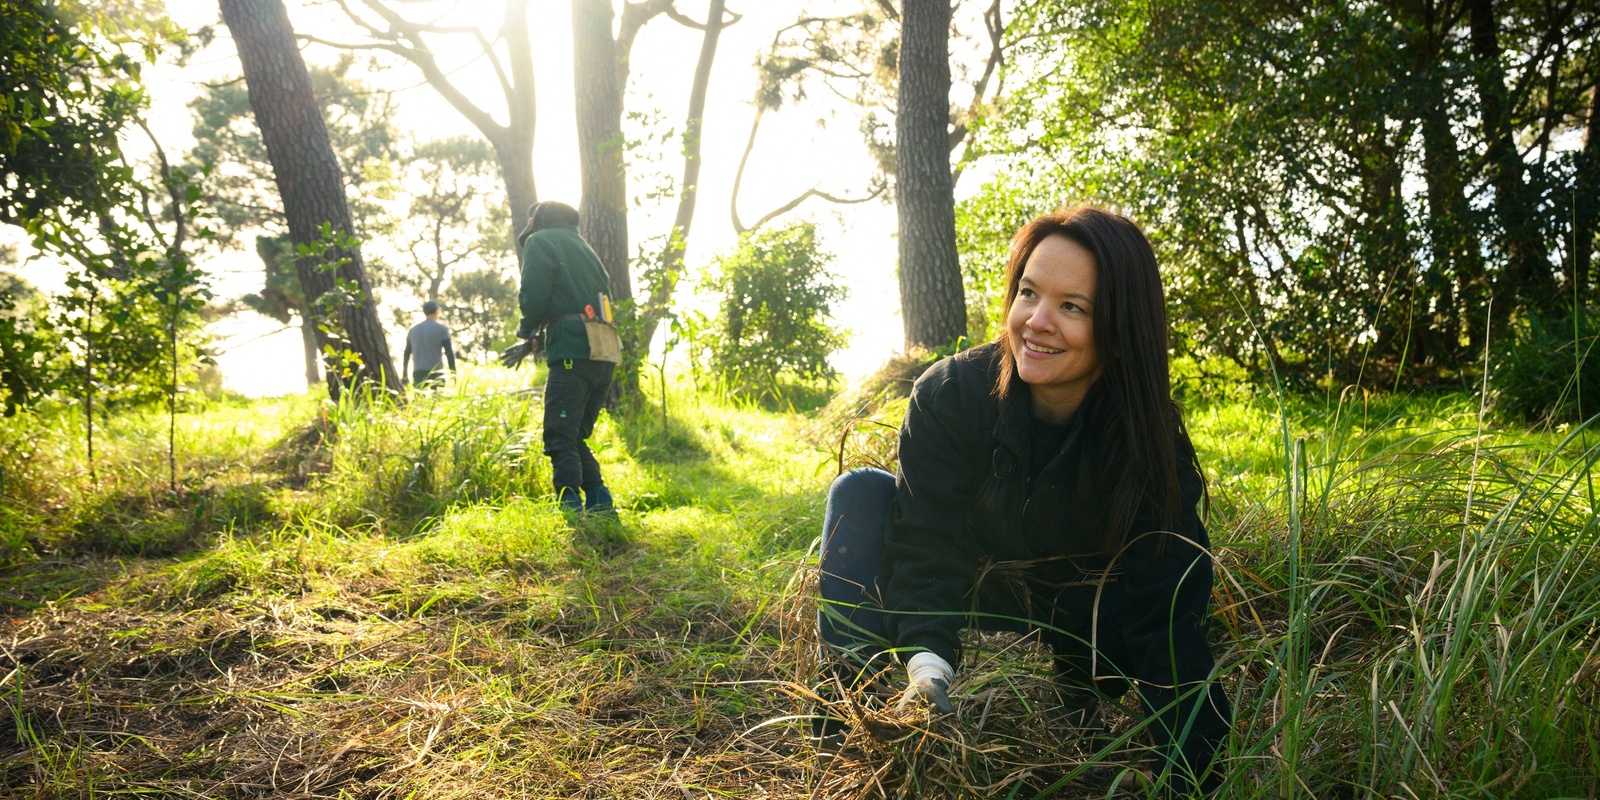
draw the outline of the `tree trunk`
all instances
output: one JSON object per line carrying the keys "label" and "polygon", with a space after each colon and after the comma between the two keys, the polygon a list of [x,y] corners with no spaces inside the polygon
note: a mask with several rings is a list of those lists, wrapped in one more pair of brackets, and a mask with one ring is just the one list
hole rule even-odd
{"label": "tree trunk", "polygon": [[683,263],[696,206],[701,159],[703,120],[710,74],[724,21],[725,0],[711,0],[692,86],[683,140],[684,156],[684,171],[673,229],[660,259],[658,275],[650,291],[649,303],[645,310],[640,333],[639,349],[641,356],[649,351],[654,334],[671,300],[673,291],[683,269]]}
{"label": "tree trunk", "polygon": [[528,0],[513,0],[507,3],[501,29],[506,41],[511,77],[511,90],[506,93],[509,121],[503,136],[504,144],[495,144],[508,194],[512,218],[511,243],[526,224],[528,211],[537,200],[533,163],[537,113],[534,74],[527,20]]}
{"label": "tree trunk", "polygon": [[1600,218],[1600,87],[1591,88],[1590,104],[1583,148],[1577,160],[1575,180],[1572,274],[1568,276],[1569,283],[1565,295],[1572,296],[1575,288],[1580,303],[1588,302],[1588,287],[1594,250],[1597,222]]}
{"label": "tree trunk", "polygon": [[963,286],[955,243],[953,190],[950,161],[949,96],[951,84],[948,48],[950,17],[949,0],[905,0],[902,12],[899,63],[896,182],[899,229],[899,282],[906,345],[933,348],[948,346],[966,333],[966,313]]}
{"label": "tree trunk", "polygon": [[305,375],[308,388],[312,388],[321,382],[320,357],[320,350],[314,325],[302,317],[300,323],[297,327],[301,336],[305,366]]}
{"label": "tree trunk", "polygon": [[[334,349],[327,362],[329,394],[338,399],[342,374],[337,355],[348,349],[359,358],[351,377],[356,385],[371,383],[378,389],[397,389],[402,385],[388,352],[386,337],[377,316],[371,288],[363,268],[359,246],[350,243],[353,227],[339,168],[282,0],[220,0],[221,14],[235,40],[244,71],[251,104],[284,206],[293,244],[312,248],[315,253],[296,258],[296,266],[306,298],[306,317],[317,325],[320,344]],[[333,303],[334,319],[328,319],[320,300],[338,298],[337,289],[355,295]],[[322,229],[326,226],[337,241],[325,242]],[[338,326],[332,333],[322,330],[329,321]]]}
{"label": "tree trunk", "polygon": [[532,164],[533,132],[531,125],[527,131],[508,131],[498,134],[490,140],[495,151],[502,179],[507,191],[507,198],[511,213],[511,228],[509,242],[515,243],[517,235],[527,223],[529,210],[538,200]]}
{"label": "tree trunk", "polygon": [[1515,299],[1524,307],[1547,309],[1555,298],[1553,280],[1528,189],[1524,184],[1524,165],[1514,139],[1510,105],[1505,86],[1505,77],[1493,0],[1468,0],[1470,43],[1477,78],[1483,136],[1487,144],[1485,157],[1495,194],[1494,207],[1505,237],[1506,272],[1499,281],[1502,298]]}
{"label": "tree trunk", "polygon": [[1432,314],[1429,324],[1432,332],[1420,355],[1432,355],[1437,364],[1455,364],[1477,352],[1475,342],[1482,343],[1474,321],[1480,319],[1488,293],[1476,224],[1465,193],[1466,182],[1460,152],[1450,126],[1451,117],[1445,98],[1445,89],[1431,76],[1427,102],[1417,112],[1423,135],[1423,170],[1427,191],[1429,223],[1428,230],[1433,262],[1425,281],[1431,295]]}
{"label": "tree trunk", "polygon": [[625,83],[619,63],[626,58],[613,37],[613,13],[611,0],[573,0],[572,14],[575,68],[575,96],[582,188],[579,232],[596,252],[608,274],[611,297],[618,302],[630,300],[634,296],[629,272],[625,169],[621,123]]}

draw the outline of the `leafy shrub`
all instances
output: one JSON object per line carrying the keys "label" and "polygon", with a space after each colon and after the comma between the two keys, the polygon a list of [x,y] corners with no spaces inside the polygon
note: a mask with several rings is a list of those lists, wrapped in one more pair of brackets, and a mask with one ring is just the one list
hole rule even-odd
{"label": "leafy shrub", "polygon": [[821,250],[814,224],[803,222],[782,228],[742,234],[737,248],[719,261],[717,273],[708,284],[724,298],[714,318],[703,322],[692,338],[697,365],[709,361],[708,367],[737,390],[766,389],[786,379],[833,381],[838,377],[827,358],[848,340],[828,319],[831,305],[844,297],[845,289],[837,285],[828,267],[834,256]]}
{"label": "leafy shrub", "polygon": [[1586,309],[1578,315],[1576,337],[1572,318],[1531,316],[1515,324],[1495,360],[1491,377],[1496,397],[1496,408],[1509,416],[1532,422],[1576,422],[1600,412],[1600,326],[1600,310]]}
{"label": "leafy shrub", "polygon": [[0,398],[6,416],[14,416],[20,409],[33,407],[53,389],[62,369],[57,354],[61,348],[59,338],[51,326],[48,305],[43,295],[22,279],[8,272],[0,272]]}
{"label": "leafy shrub", "polygon": [[519,320],[518,283],[514,276],[493,268],[462,271],[441,294],[441,305],[449,322],[455,329],[454,337],[462,358],[485,362],[493,360],[499,350],[515,342],[514,331]]}

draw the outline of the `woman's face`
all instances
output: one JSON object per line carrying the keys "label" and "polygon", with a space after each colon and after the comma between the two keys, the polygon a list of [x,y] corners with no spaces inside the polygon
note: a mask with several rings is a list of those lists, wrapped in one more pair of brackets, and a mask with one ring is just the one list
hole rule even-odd
{"label": "woman's face", "polygon": [[1012,355],[1021,379],[1029,386],[1035,414],[1046,420],[1060,422],[1069,417],[1102,371],[1092,336],[1097,267],[1091,252],[1063,235],[1051,235],[1039,243],[1026,261],[1007,320]]}

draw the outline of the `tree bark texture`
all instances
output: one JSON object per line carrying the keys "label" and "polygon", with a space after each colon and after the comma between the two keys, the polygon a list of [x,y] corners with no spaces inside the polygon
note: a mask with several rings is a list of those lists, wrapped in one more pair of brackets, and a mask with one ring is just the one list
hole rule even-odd
{"label": "tree bark texture", "polygon": [[[356,386],[370,381],[380,388],[397,389],[402,386],[388,351],[386,337],[378,319],[370,285],[363,268],[359,247],[322,242],[321,229],[326,224],[341,241],[353,235],[353,227],[339,168],[284,6],[280,0],[220,0],[221,13],[236,43],[252,106],[285,208],[292,243],[314,247],[320,254],[296,258],[296,266],[307,301],[306,317],[317,325],[319,342],[337,352],[347,348],[361,359],[353,376]],[[335,319],[327,319],[317,300],[337,290],[341,283],[355,295],[337,303]],[[331,355],[327,360],[329,393],[337,399],[340,392],[340,365]]]}
{"label": "tree bark texture", "polygon": [[511,90],[506,93],[509,121],[501,137],[501,143],[494,143],[507,189],[512,218],[511,242],[526,223],[528,211],[537,200],[533,163],[536,125],[536,97],[527,14],[528,0],[514,0],[507,3],[502,30],[506,38],[511,77]]}
{"label": "tree bark texture", "polygon": [[622,63],[627,57],[613,37],[613,12],[611,0],[573,0],[572,13],[575,68],[575,94],[582,190],[579,232],[596,252],[608,274],[611,297],[618,301],[632,300],[633,292],[629,273],[626,180],[621,123],[625,82]]}
{"label": "tree bark texture", "polygon": [[315,327],[302,317],[300,323],[296,326],[301,336],[305,366],[305,375],[308,388],[312,388],[321,382],[320,357],[320,350]]}
{"label": "tree bark texture", "polygon": [[906,346],[936,348],[950,344],[966,333],[966,306],[955,241],[953,190],[950,161],[949,97],[951,82],[948,51],[950,16],[949,0],[905,0],[902,10],[898,84],[896,182],[899,229],[899,282]]}
{"label": "tree bark texture", "polygon": [[1503,232],[1507,267],[1499,282],[1502,297],[1519,298],[1526,307],[1548,309],[1555,298],[1549,260],[1538,228],[1534,205],[1524,181],[1524,164],[1513,136],[1511,103],[1506,90],[1494,0],[1468,0],[1470,44],[1478,86],[1483,136],[1487,144],[1485,159],[1495,194],[1494,207]]}

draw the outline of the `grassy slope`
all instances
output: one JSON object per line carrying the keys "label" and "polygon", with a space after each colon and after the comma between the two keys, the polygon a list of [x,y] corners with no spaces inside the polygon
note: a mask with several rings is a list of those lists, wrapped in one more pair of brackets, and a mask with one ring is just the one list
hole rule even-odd
{"label": "grassy slope", "polygon": [[[1067,780],[1088,756],[1045,716],[1052,691],[1041,654],[1009,639],[977,642],[957,686],[959,719],[932,721],[854,705],[840,710],[867,717],[864,758],[819,772],[791,722],[812,667],[804,562],[839,455],[804,443],[840,439],[797,417],[729,406],[686,391],[625,421],[603,423],[594,442],[624,507],[622,523],[566,520],[551,507],[537,439],[537,396],[488,371],[454,398],[425,398],[399,414],[319,407],[303,400],[222,409],[183,419],[190,487],[171,497],[160,480],[160,419],[122,419],[102,442],[101,489],[87,492],[75,429],[23,421],[0,429],[7,452],[7,514],[0,663],[7,714],[0,722],[0,785],[17,798],[136,791],[207,796],[683,797],[892,796],[1034,796]],[[1213,485],[1213,538],[1219,546],[1218,648],[1239,721],[1230,751],[1233,796],[1593,796],[1600,767],[1595,707],[1600,594],[1583,447],[1543,436],[1477,436],[1475,408],[1461,403],[1381,402],[1295,405],[1285,427],[1269,405],[1197,404],[1189,418]],[[846,439],[845,460],[884,461],[880,425]],[[338,424],[338,442],[318,441],[328,423]],[[1137,727],[1134,707],[1115,730]]]}

